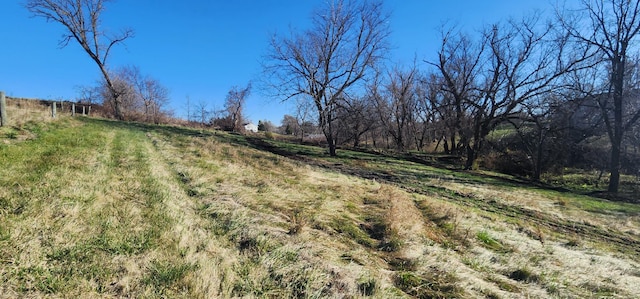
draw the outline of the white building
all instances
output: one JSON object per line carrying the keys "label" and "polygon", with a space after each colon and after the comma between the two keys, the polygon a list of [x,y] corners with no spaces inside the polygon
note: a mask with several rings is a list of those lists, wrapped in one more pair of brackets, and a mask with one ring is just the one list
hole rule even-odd
{"label": "white building", "polygon": [[244,124],[244,127],[245,131],[250,132],[257,133],[258,131],[258,126],[252,123],[246,123],[248,124]]}

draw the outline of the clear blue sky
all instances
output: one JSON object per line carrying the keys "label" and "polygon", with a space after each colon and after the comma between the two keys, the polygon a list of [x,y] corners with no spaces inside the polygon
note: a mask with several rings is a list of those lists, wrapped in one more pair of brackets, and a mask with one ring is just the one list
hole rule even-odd
{"label": "clear blue sky", "polygon": [[[108,3],[102,27],[113,32],[125,27],[133,28],[136,36],[113,50],[108,63],[109,68],[128,65],[137,65],[143,73],[154,77],[170,90],[170,108],[183,118],[186,114],[186,96],[190,97],[192,103],[206,103],[210,109],[221,109],[227,92],[233,86],[243,86],[260,76],[260,59],[268,51],[268,41],[271,34],[287,34],[290,28],[303,30],[307,27],[312,10],[326,0],[183,0],[119,0]],[[59,48],[58,43],[65,29],[57,23],[47,23],[43,18],[33,18],[22,5],[22,0],[1,0],[0,6],[2,29],[0,36],[0,88],[10,96],[34,98],[76,100],[79,86],[93,85],[101,78],[98,68],[76,43],[71,42],[66,48]],[[470,32],[484,24],[521,16],[536,10],[552,13],[553,7],[548,0],[455,0],[441,1],[419,0],[385,0],[385,6],[391,13],[391,61],[409,66],[416,57],[421,69],[428,68],[422,61],[434,58],[439,42],[438,28],[444,21],[457,23]],[[292,112],[292,105],[263,96],[255,89],[247,102],[245,113],[254,122],[265,119],[279,125],[283,115]]]}

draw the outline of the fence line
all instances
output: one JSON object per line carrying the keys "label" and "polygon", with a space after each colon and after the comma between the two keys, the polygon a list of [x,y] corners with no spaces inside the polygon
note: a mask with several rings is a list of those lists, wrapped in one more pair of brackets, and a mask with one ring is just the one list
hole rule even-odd
{"label": "fence line", "polygon": [[9,125],[8,124],[8,119],[6,111],[6,102],[5,93],[2,91],[0,91],[0,127]]}
{"label": "fence line", "polygon": [[[17,101],[17,106],[20,107],[20,101],[29,101],[36,102],[41,105],[50,106],[50,114],[52,118],[56,118],[58,116],[58,112],[69,112],[71,116],[76,116],[77,109],[79,108],[78,105],[82,107],[82,115],[89,115],[91,112],[91,104],[82,104],[69,101],[62,101],[21,98],[7,97],[3,91],[0,91],[0,127],[8,125],[9,121],[9,116],[7,110],[7,100]],[[60,105],[60,110],[58,111],[58,105]],[[68,108],[65,111],[65,105]]]}

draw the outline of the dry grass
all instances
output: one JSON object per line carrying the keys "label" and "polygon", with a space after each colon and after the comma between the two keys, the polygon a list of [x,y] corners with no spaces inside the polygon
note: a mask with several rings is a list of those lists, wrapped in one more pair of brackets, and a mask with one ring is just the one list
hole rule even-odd
{"label": "dry grass", "polygon": [[[46,102],[36,100],[7,98],[7,113],[9,121],[9,125],[17,127],[21,127],[27,122],[48,122],[53,120],[51,112],[51,106]],[[57,116],[69,116],[60,114]]]}
{"label": "dry grass", "polygon": [[[567,235],[526,218],[517,219],[435,193],[406,191],[401,185],[367,179],[313,166],[246,146],[241,136],[171,127],[161,127],[96,120],[66,118],[41,126],[33,142],[0,144],[0,297],[74,297],[269,298],[313,297],[348,298],[372,297],[381,298],[500,298],[599,297],[628,298],[640,293],[640,267],[634,257],[610,250],[589,236]],[[637,216],[628,215],[621,224],[610,217],[581,209],[574,199],[532,190],[485,184],[472,184],[450,178],[429,178],[447,190],[468,195],[474,200],[530,209],[542,219],[581,221],[587,219],[597,225],[636,231],[638,225]],[[357,167],[366,168],[376,161],[368,161]],[[565,199],[566,205],[553,204]]]}
{"label": "dry grass", "polygon": [[[43,124],[48,123],[53,121],[50,104],[44,101],[29,99],[13,98],[7,97],[6,100],[7,105],[8,125],[0,128],[0,137],[5,145],[26,140],[36,139],[37,135],[36,129]],[[61,111],[56,114],[58,118],[64,118],[69,116]]]}

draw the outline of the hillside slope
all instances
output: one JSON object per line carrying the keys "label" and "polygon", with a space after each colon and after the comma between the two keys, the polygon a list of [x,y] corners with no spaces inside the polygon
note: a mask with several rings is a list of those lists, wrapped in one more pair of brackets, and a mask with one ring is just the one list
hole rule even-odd
{"label": "hillside slope", "polygon": [[27,124],[20,130],[29,132],[28,140],[4,138],[0,145],[0,297],[136,297],[203,298],[257,297],[262,298],[312,297],[525,298],[639,297],[640,291],[640,223],[638,206],[606,202],[588,197],[530,187],[489,174],[455,172],[400,159],[344,151],[339,158],[326,157],[320,149],[222,133],[181,128],[130,124],[87,118],[67,118],[44,124]]}

